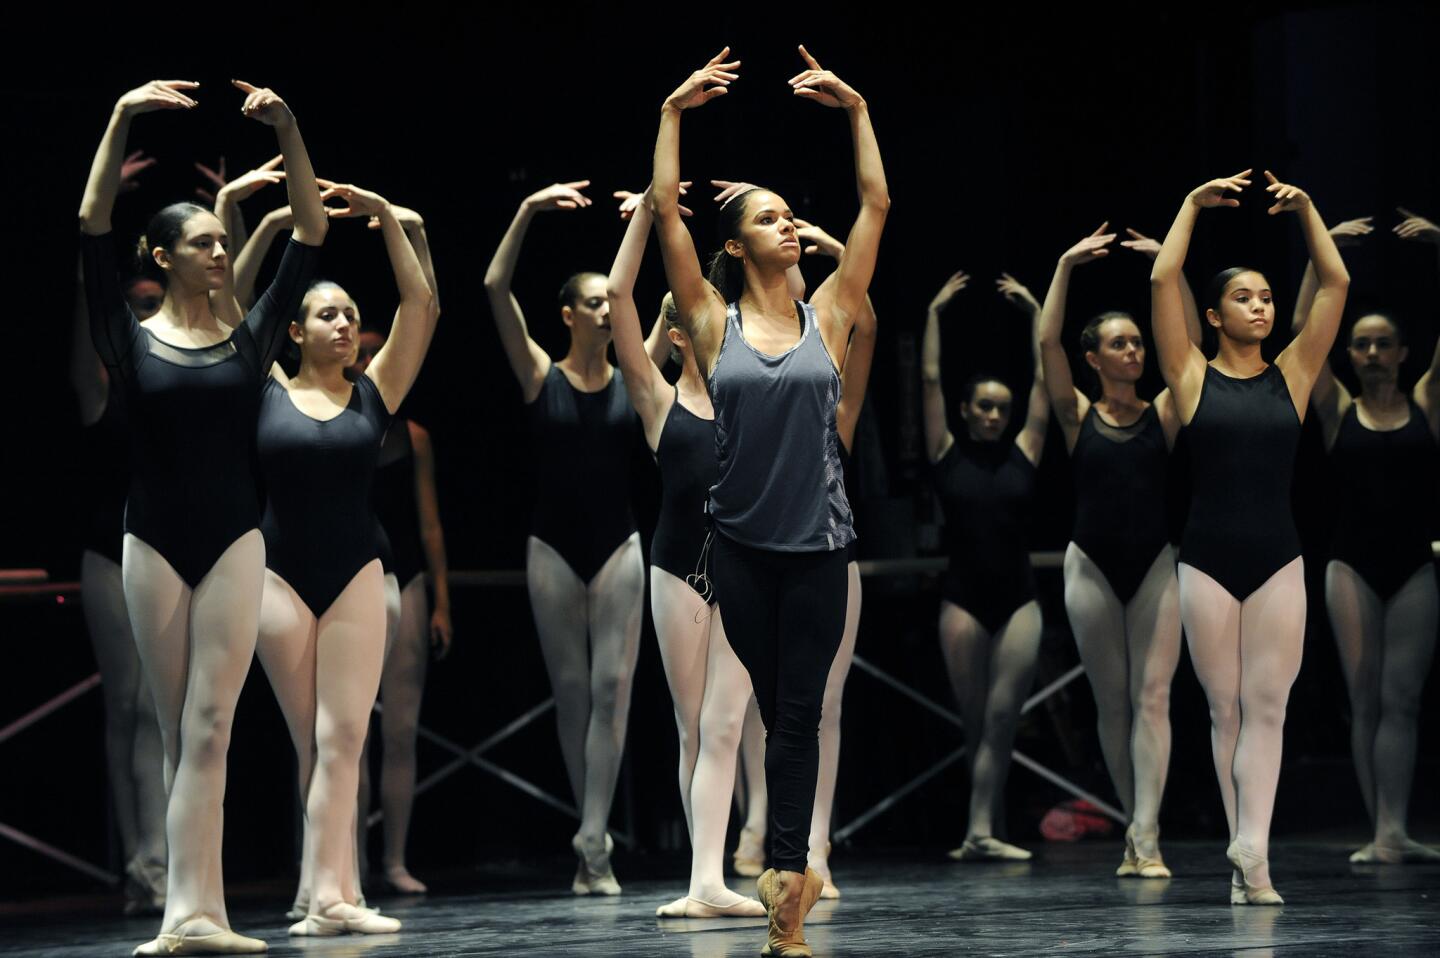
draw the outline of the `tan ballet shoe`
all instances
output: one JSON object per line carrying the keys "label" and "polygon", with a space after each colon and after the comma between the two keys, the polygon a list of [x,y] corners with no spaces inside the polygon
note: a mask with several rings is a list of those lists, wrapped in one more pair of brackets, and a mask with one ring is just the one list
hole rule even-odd
{"label": "tan ballet shoe", "polygon": [[1393,864],[1440,863],[1440,852],[1411,839],[1405,838],[1398,846],[1377,841],[1371,847],[1373,854],[1371,861],[1376,863]]}
{"label": "tan ballet shoe", "polygon": [[268,947],[264,941],[241,935],[229,929],[221,929],[200,934],[188,934],[188,927],[200,921],[211,928],[219,925],[208,918],[199,917],[181,924],[174,932],[162,933],[150,942],[137,947],[132,954],[140,956],[240,954],[257,954],[266,952]]}
{"label": "tan ballet shoe", "polygon": [[[1167,879],[1172,877],[1171,871],[1165,864],[1159,853],[1158,846],[1158,826],[1152,836],[1142,836],[1132,823],[1127,829],[1127,843],[1134,853],[1136,873],[1141,879]],[[1142,847],[1155,848],[1155,853],[1153,857],[1145,854],[1141,851]]]}
{"label": "tan ballet shoe", "polygon": [[373,909],[343,903],[326,909],[329,914],[310,914],[289,928],[288,933],[296,937],[329,937],[344,934],[394,934],[403,927],[397,919],[383,916]]}
{"label": "tan ballet shoe", "polygon": [[1246,846],[1237,838],[1227,849],[1226,855],[1239,874],[1241,880],[1238,889],[1232,874],[1231,904],[1236,903],[1236,890],[1240,891],[1246,904],[1268,906],[1284,905],[1284,901],[1272,885],[1258,886],[1251,883],[1248,876],[1249,871],[1263,865],[1268,865],[1267,859],[1261,857]]}
{"label": "tan ballet shoe", "polygon": [[1135,877],[1138,873],[1135,851],[1130,828],[1126,829],[1122,862],[1115,872],[1116,877]]}
{"label": "tan ballet shoe", "polygon": [[808,866],[803,874],[790,871],[765,870],[756,882],[760,900],[766,909],[769,919],[767,941],[760,955],[778,958],[811,958],[813,952],[806,942],[803,933],[803,921],[819,898],[824,881]]}
{"label": "tan ballet shoe", "polygon": [[593,862],[586,855],[581,836],[577,834],[572,839],[572,848],[579,858],[579,862],[576,875],[572,882],[572,893],[582,896],[593,894],[616,896],[621,894],[622,889],[614,875],[610,862],[610,855],[613,851],[613,838],[607,833],[605,837],[605,851],[603,861]]}
{"label": "tan ballet shoe", "polygon": [[1353,864],[1372,864],[1380,861],[1376,856],[1376,848],[1374,842],[1370,842],[1350,855],[1348,861]]}
{"label": "tan ballet shoe", "polygon": [[656,909],[657,918],[714,919],[719,918],[745,917],[749,918],[766,916],[767,912],[764,906],[755,899],[737,895],[737,900],[729,904],[721,904],[690,896],[683,897]]}
{"label": "tan ballet shoe", "polygon": [[949,857],[956,861],[971,862],[998,861],[1026,861],[1033,857],[1031,852],[989,836],[972,838],[968,836],[962,846],[949,852]]}
{"label": "tan ballet shoe", "polygon": [[742,828],[737,846],[732,858],[733,869],[735,873],[745,877],[759,877],[764,870],[764,837],[748,828]]}

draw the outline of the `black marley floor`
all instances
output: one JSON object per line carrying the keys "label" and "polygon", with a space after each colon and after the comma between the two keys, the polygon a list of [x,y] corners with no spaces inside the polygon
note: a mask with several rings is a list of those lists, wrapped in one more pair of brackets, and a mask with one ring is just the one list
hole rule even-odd
{"label": "black marley floor", "polygon": [[[1164,848],[1177,877],[1164,882],[1113,878],[1120,848],[1114,842],[1042,847],[1034,862],[1017,865],[959,865],[939,855],[837,855],[832,863],[844,898],[818,904],[806,925],[816,956],[957,956],[1114,955],[1262,956],[1440,955],[1440,866],[1350,866],[1347,845],[1288,843],[1273,848],[1275,883],[1288,902],[1283,908],[1232,907],[1228,903],[1228,868],[1221,843],[1173,843]],[[654,880],[634,872],[646,862],[616,860],[625,895],[614,899],[578,899],[567,893],[571,864],[558,858],[521,867],[491,865],[452,882],[427,898],[372,900],[406,927],[394,936],[293,940],[285,936],[288,889],[279,883],[232,890],[229,909],[236,929],[268,940],[272,956],[305,954],[317,958],[526,954],[549,956],[681,956],[699,958],[757,955],[764,940],[764,920],[656,921],[654,908],[684,892],[677,880]],[[0,908],[0,954],[72,958],[124,955],[156,932],[156,920],[115,918],[116,902],[109,898],[9,903]],[[754,889],[745,879],[732,878],[732,888]]]}

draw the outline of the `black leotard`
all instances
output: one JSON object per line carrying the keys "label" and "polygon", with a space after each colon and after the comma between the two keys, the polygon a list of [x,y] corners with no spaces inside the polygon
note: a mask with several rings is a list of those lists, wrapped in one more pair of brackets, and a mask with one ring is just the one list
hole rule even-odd
{"label": "black leotard", "polygon": [[1168,452],[1163,428],[1153,404],[1130,426],[1118,427],[1103,421],[1093,405],[1082,423],[1072,454],[1076,506],[1072,539],[1099,568],[1122,604],[1131,601],[1160,551],[1168,545],[1166,499]]}
{"label": "black leotard", "polygon": [[700,417],[681,405],[678,391],[663,425],[655,453],[661,476],[662,494],[659,516],[651,544],[650,563],[686,582],[701,595],[707,594],[697,577],[704,571],[701,565],[703,547],[708,525],[706,506],[710,488],[716,480],[718,468],[715,456],[715,420]]}
{"label": "black leotard", "polygon": [[1330,556],[1348,564],[1386,601],[1420,568],[1432,562],[1431,535],[1435,533],[1436,496],[1440,493],[1440,452],[1422,409],[1411,400],[1408,423],[1398,429],[1385,431],[1371,430],[1360,423],[1356,405],[1352,404],[1341,422],[1331,453],[1337,475],[1338,514]]}
{"label": "black leotard", "polygon": [[297,409],[286,387],[272,379],[263,390],[257,433],[256,452],[268,496],[261,526],[266,545],[266,565],[289,584],[317,618],[326,611],[363,566],[379,557],[371,500],[371,483],[389,416],[376,385],[364,374],[355,379],[347,406],[338,416],[320,422]]}
{"label": "black leotard", "polygon": [[388,537],[391,555],[386,568],[394,572],[402,588],[426,568],[419,536],[419,521],[416,496],[415,463],[408,419],[396,418],[391,421],[382,443],[374,479],[373,503],[376,515],[384,532]]}
{"label": "black leotard", "polygon": [[944,509],[950,565],[942,583],[942,596],[971,614],[995,637],[1016,610],[1037,596],[1026,539],[1026,514],[1035,492],[1036,468],[1013,441],[985,443],[957,439],[934,467],[933,479]]}
{"label": "black leotard", "polygon": [[1273,363],[1257,376],[1237,380],[1207,365],[1199,405],[1186,429],[1191,446],[1192,482],[1191,505],[1178,560],[1210,576],[1237,599],[1243,600],[1260,587],[1275,573],[1302,553],[1292,511],[1291,492],[1294,465],[1302,425],[1280,368]]}
{"label": "black leotard", "polygon": [[320,248],[289,240],[274,281],[227,340],[209,347],[178,347],[165,343],[141,325],[124,300],[117,276],[111,235],[82,235],[84,271],[92,336],[97,352],[111,374],[111,386],[122,391],[130,421],[132,473],[125,515],[125,530],[158,551],[193,589],[230,545],[259,524],[260,507],[252,460],[260,390],[285,340],[284,334],[317,270]]}
{"label": "black leotard", "polygon": [[584,583],[589,583],[608,559],[637,530],[629,500],[631,459],[638,431],[638,418],[631,407],[621,370],[615,368],[606,387],[590,394],[576,389],[556,364],[552,364],[537,398],[529,406],[534,457],[537,463],[537,496],[530,533],[555,550]]}
{"label": "black leotard", "polygon": [[118,564],[122,562],[125,504],[130,474],[129,463],[130,443],[121,397],[116,392],[108,397],[101,418],[83,429],[81,446],[89,500],[89,511],[84,547]]}

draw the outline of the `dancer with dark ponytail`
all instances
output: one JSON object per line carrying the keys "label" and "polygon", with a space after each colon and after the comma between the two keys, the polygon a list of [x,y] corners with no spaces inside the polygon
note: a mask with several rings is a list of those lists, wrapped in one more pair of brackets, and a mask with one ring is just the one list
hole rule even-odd
{"label": "dancer with dark ponytail", "polygon": [[656,147],[652,199],[669,285],[715,409],[719,476],[708,498],[712,532],[710,574],[735,652],[750,674],[767,732],[766,775],[771,814],[772,866],[756,882],[770,919],[765,955],[809,956],[802,922],[824,887],[821,877],[807,868],[808,832],[813,811],[819,756],[817,733],[828,674],[843,636],[847,593],[845,548],[855,536],[840,470],[836,419],[841,367],[851,327],[863,309],[890,200],[866,100],[799,48],[809,68],[789,80],[793,94],[847,112],[854,144],[860,209],[834,280],[807,305],[792,299],[786,274],[802,255],[793,214],[780,196],[759,188],[739,194],[721,209],[722,245],[705,277],[678,209],[680,114],[719,96],[739,76],[726,48],[672,93],[663,105]]}
{"label": "dancer with dark ponytail", "polygon": [[164,208],[149,222],[141,250],[166,276],[166,298],[158,313],[141,324],[123,300],[109,232],[129,128],[134,117],[154,110],[195,108],[193,81],[153,81],[120,97],[93,162],[79,216],[93,342],[130,415],[133,471],[127,504],[122,569],[129,617],[160,721],[170,793],[167,814],[170,871],[160,936],[135,950],[137,954],[257,953],[266,943],[231,931],[224,903],[220,853],[227,751],[235,706],[255,649],[265,558],[251,456],[260,391],[314,273],[328,223],[298,125],[286,104],[272,91],[233,81],[245,95],[243,114],[275,128],[286,166],[287,188],[295,215],[294,236],[270,287],[234,330],[219,319],[211,298],[229,286],[225,228],[211,212],[188,202]]}
{"label": "dancer with dark ponytail", "polygon": [[[1100,397],[1093,401],[1074,385],[1070,364],[1060,341],[1071,274],[1075,267],[1107,256],[1116,234],[1106,232],[1108,222],[1061,255],[1041,313],[1038,335],[1046,387],[1073,464],[1076,500],[1074,530],[1064,558],[1065,604],[1079,653],[1095,695],[1101,752],[1127,818],[1124,856],[1116,875],[1149,878],[1171,877],[1158,849],[1158,818],[1170,754],[1169,694],[1180,653],[1180,624],[1175,554],[1167,533],[1166,499],[1168,456],[1181,426],[1168,388],[1147,403],[1136,395],[1136,385],[1145,370],[1146,346],[1138,324],[1128,313],[1107,310],[1089,321],[1079,337],[1084,360],[1100,383]],[[1182,276],[1181,291],[1189,339],[1200,342],[1199,311]],[[1121,245],[1154,257],[1160,244],[1130,229],[1131,238]]]}
{"label": "dancer with dark ponytail", "polygon": [[[1408,397],[1399,387],[1399,371],[1409,352],[1399,323],[1382,312],[1359,316],[1349,330],[1348,356],[1362,391],[1355,397],[1325,364],[1320,368],[1311,397],[1337,479],[1336,525],[1325,577],[1326,603],[1349,691],[1352,717],[1351,743],[1356,772],[1373,830],[1373,840],[1351,856],[1352,863],[1440,862],[1440,852],[1409,838],[1407,824],[1416,757],[1418,710],[1434,652],[1440,600],[1430,542],[1440,529],[1436,522],[1436,493],[1440,486],[1440,344]],[[1440,246],[1440,226],[1402,210],[1405,220],[1394,229],[1399,238]],[[1298,334],[1307,324],[1318,284],[1314,263],[1307,265],[1291,327]],[[1373,230],[1368,217],[1339,224],[1329,231],[1338,246],[1353,245]]]}
{"label": "dancer with dark ponytail", "polygon": [[[1038,351],[1023,425],[1012,441],[1005,438],[1011,417],[1014,391],[997,377],[982,373],[972,376],[964,386],[961,414],[966,430],[959,438],[950,431],[942,387],[939,315],[970,278],[962,272],[952,276],[932,300],[926,322],[921,359],[925,440],[936,489],[944,509],[950,568],[943,579],[938,628],[942,653],[964,721],[971,783],[966,834],[962,845],[948,853],[957,861],[1029,860],[1031,853],[996,836],[1020,710],[1033,681],[1043,627],[1025,531],[1048,424],[1049,408]],[[1035,323],[1042,308],[1027,288],[1005,273],[996,289],[1030,318],[1029,337],[1035,348]]]}
{"label": "dancer with dark ponytail", "polygon": [[1229,828],[1232,904],[1283,905],[1271,881],[1267,842],[1280,770],[1284,720],[1289,691],[1300,668],[1306,612],[1303,559],[1291,509],[1291,486],[1303,415],[1338,330],[1350,281],[1345,266],[1310,197],[1296,186],[1280,183],[1270,172],[1271,214],[1296,211],[1319,283],[1304,328],[1271,364],[1262,357],[1261,346],[1273,330],[1275,310],[1269,282],[1258,270],[1231,268],[1214,277],[1202,302],[1207,323],[1219,334],[1216,358],[1209,363],[1186,333],[1181,271],[1200,210],[1241,205],[1234,195],[1252,184],[1247,171],[1198,186],[1185,199],[1152,268],[1152,325],[1162,370],[1191,445],[1193,489],[1189,516],[1182,539],[1178,572],[1181,615],[1194,667],[1207,696],[1212,724],[1212,750]]}
{"label": "dancer with dark ponytail", "polygon": [[[579,861],[571,889],[577,895],[621,893],[611,863],[612,842],[607,827],[622,757],[641,632],[645,571],[640,539],[629,504],[631,449],[639,426],[627,394],[625,375],[610,364],[606,353],[611,339],[605,275],[593,272],[574,273],[561,287],[559,309],[571,340],[565,357],[555,362],[530,336],[523,311],[510,289],[525,233],[537,212],[583,208],[592,202],[581,193],[588,180],[548,187],[524,199],[485,273],[485,285],[503,349],[520,386],[530,420],[538,491],[527,549],[526,570],[532,612],[555,699],[561,752],[582,821],[570,844]],[[582,475],[587,491],[582,495],[576,484]]]}

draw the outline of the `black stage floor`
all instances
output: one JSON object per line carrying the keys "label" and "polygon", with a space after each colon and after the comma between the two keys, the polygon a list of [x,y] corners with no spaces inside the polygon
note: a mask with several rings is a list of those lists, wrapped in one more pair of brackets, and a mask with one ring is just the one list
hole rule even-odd
{"label": "black stage floor", "polygon": [[[1440,945],[1440,866],[1350,866],[1347,845],[1286,843],[1272,850],[1277,884],[1288,903],[1282,908],[1235,907],[1228,904],[1228,868],[1221,843],[1172,843],[1164,849],[1177,878],[1163,882],[1113,878],[1120,850],[1116,842],[1041,847],[1035,862],[1016,865],[962,865],[917,855],[837,855],[833,863],[844,898],[818,904],[807,923],[808,937],[818,956],[1234,955],[1245,956],[1438,955]],[[646,880],[639,873],[650,861],[616,857],[625,894],[617,899],[578,899],[569,894],[570,860],[485,867],[451,884],[454,889],[411,901],[379,897],[375,904],[406,923],[395,936],[287,940],[282,914],[290,890],[277,883],[234,890],[230,914],[237,929],[267,939],[273,955],[307,954],[321,958],[486,955],[517,952],[548,956],[692,956],[698,958],[757,955],[764,940],[764,919],[657,921],[654,908],[684,892],[678,880]],[[115,901],[92,898],[8,903],[0,907],[0,954],[73,958],[123,955],[155,933],[155,920],[114,918]],[[733,878],[732,888],[753,888],[745,879]]]}

